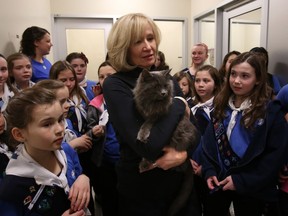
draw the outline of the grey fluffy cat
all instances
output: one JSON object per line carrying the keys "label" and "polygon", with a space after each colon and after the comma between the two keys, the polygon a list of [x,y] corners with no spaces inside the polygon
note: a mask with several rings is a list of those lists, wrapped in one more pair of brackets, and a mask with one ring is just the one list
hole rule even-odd
{"label": "grey fluffy cat", "polygon": [[[156,71],[150,72],[148,70],[144,69],[141,73],[133,90],[136,107],[139,112],[145,120],[138,133],[137,138],[139,140],[145,144],[149,140],[150,131],[156,121],[168,113],[169,109],[173,102],[173,82],[170,73],[171,70]],[[191,122],[187,114],[184,116],[173,133],[169,146],[174,148],[178,151],[184,151],[196,146],[199,138],[197,129]],[[184,172],[184,177],[183,184],[177,196],[168,211],[168,216],[176,215],[179,210],[184,207],[192,191],[193,177],[193,169],[188,158],[185,163],[173,169]],[[151,169],[153,162],[143,158],[139,165],[140,172],[146,171]]]}

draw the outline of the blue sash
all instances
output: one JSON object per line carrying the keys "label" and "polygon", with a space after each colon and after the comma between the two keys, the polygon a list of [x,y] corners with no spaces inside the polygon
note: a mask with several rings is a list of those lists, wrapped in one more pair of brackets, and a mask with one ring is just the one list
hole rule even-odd
{"label": "blue sash", "polygon": [[222,122],[223,121],[218,121],[213,118],[214,131],[215,137],[217,142],[220,155],[222,161],[224,165],[228,170],[230,167],[237,166],[238,162],[240,161],[240,157],[235,153],[231,147],[227,137],[225,128]]}

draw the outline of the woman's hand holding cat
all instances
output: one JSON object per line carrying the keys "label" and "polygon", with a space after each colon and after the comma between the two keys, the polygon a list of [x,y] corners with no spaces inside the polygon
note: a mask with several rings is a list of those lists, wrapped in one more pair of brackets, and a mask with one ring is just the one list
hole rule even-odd
{"label": "woman's hand holding cat", "polygon": [[157,168],[158,167],[164,170],[167,170],[174,167],[178,166],[183,163],[184,163],[187,157],[187,152],[185,151],[179,152],[174,149],[175,148],[167,147],[163,147],[164,155],[158,159],[157,160],[155,164],[157,164]]}

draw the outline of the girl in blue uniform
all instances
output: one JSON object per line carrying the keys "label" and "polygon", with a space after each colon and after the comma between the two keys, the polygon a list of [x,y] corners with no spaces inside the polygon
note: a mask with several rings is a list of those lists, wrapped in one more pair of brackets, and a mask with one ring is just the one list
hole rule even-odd
{"label": "girl in blue uniform", "polygon": [[[92,160],[95,165],[95,178],[91,179],[91,183],[94,189],[95,193],[98,198],[98,201],[101,206],[103,216],[118,216],[118,201],[117,182],[116,165],[119,160],[120,156],[119,144],[114,129],[113,129],[111,121],[109,121],[109,115],[107,109],[106,103],[104,99],[103,93],[96,96],[89,104],[87,113],[88,127],[95,131],[93,138],[92,156]],[[115,70],[107,60],[99,66],[98,70],[98,74],[100,86],[102,88],[105,79],[110,76],[116,72]]]}
{"label": "girl in blue uniform", "polygon": [[227,215],[232,200],[236,216],[262,216],[266,203],[277,203],[278,191],[277,183],[279,171],[287,154],[288,128],[279,101],[271,101],[271,88],[267,86],[266,78],[267,74],[264,61],[258,56],[252,53],[245,52],[239,55],[231,64],[228,74],[227,81],[221,92],[214,98],[214,110],[212,121],[207,127],[201,141],[203,155],[202,173],[207,182],[208,187],[211,191],[207,199],[207,210],[203,215]]}
{"label": "girl in blue uniform", "polygon": [[[221,89],[221,84],[222,84],[220,75],[217,69],[210,65],[204,65],[197,70],[195,74],[195,78],[193,88],[193,92],[195,92],[195,96],[193,101],[194,105],[191,110],[196,120],[196,124],[201,134],[204,134],[205,130],[207,126],[211,120],[211,113],[214,108],[213,100],[215,95],[219,93]],[[198,145],[192,157],[191,161],[195,176],[194,177],[195,191],[197,195],[199,202],[198,208],[201,213],[205,207],[205,201],[209,190],[208,189],[205,181],[202,177],[202,171],[201,150],[201,145]]]}
{"label": "girl in blue uniform", "polygon": [[23,215],[81,215],[85,215],[84,209],[88,205],[90,197],[89,180],[86,176],[81,174],[82,170],[76,153],[68,144],[62,143],[64,132],[63,110],[54,93],[43,88],[30,88],[24,90],[11,99],[7,107],[5,114],[7,119],[9,131],[15,140],[20,143],[11,158],[7,166],[5,175],[0,185],[0,215],[6,216]]}

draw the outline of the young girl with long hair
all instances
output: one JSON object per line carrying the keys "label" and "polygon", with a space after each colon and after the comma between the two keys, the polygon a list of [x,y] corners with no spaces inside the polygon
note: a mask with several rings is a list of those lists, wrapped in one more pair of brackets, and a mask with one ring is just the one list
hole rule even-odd
{"label": "young girl with long hair", "polygon": [[[196,120],[196,125],[201,134],[205,134],[204,133],[207,126],[211,120],[211,114],[214,108],[213,102],[215,94],[216,96],[220,91],[222,82],[219,74],[217,69],[210,65],[204,65],[197,70],[195,74],[195,78],[193,87],[193,91],[195,92],[194,100],[193,101],[194,105],[191,110]],[[192,156],[191,161],[194,172],[194,177],[195,191],[197,195],[199,201],[198,208],[202,215],[203,210],[205,206],[206,197],[208,193],[208,189],[205,181],[202,177],[201,145],[198,145]]]}
{"label": "young girl with long hair", "polygon": [[87,112],[87,106],[89,102],[84,89],[78,85],[77,75],[74,69],[71,64],[66,61],[58,61],[52,65],[49,76],[50,79],[54,79],[62,81],[68,88],[69,92],[69,97],[68,101],[70,106],[68,113],[68,117],[71,121],[73,125],[74,130],[83,135],[86,131],[87,122],[86,118]]}
{"label": "young girl with long hair", "polygon": [[279,101],[271,101],[271,88],[267,86],[266,77],[267,74],[264,62],[260,57],[252,53],[246,52],[236,57],[231,64],[227,77],[227,81],[221,91],[214,99],[214,109],[212,121],[207,127],[205,132],[201,140],[203,162],[202,167],[203,176],[206,180],[211,194],[207,198],[205,215],[227,215],[231,202],[233,202],[235,216],[261,216],[267,203],[272,204],[278,202],[278,186],[277,188],[278,175],[287,154],[288,127]]}
{"label": "young girl with long hair", "polygon": [[176,73],[172,76],[175,78],[179,85],[183,93],[184,97],[186,100],[190,108],[192,108],[193,104],[192,100],[193,96],[193,82],[190,75],[185,71],[180,71]]}
{"label": "young girl with long hair", "polygon": [[[88,128],[97,128],[98,133],[94,135],[93,139],[92,156],[95,166],[95,178],[91,182],[94,188],[96,196],[99,198],[99,203],[102,210],[103,216],[114,216],[118,215],[118,200],[117,181],[116,166],[119,160],[120,156],[119,143],[116,137],[116,134],[114,130],[111,122],[109,119],[109,115],[107,110],[107,106],[102,92],[102,94],[96,96],[90,103],[88,107],[87,116],[88,124]],[[110,61],[106,61],[99,65],[98,72],[100,87],[101,89],[105,79],[110,76],[116,72],[109,62]]]}
{"label": "young girl with long hair", "polygon": [[223,59],[222,64],[219,69],[219,73],[221,77],[223,82],[226,81],[226,77],[229,70],[229,68],[231,64],[231,63],[237,56],[241,54],[239,51],[234,50],[230,52],[225,55]]}
{"label": "young girl with long hair", "polygon": [[0,104],[1,112],[3,112],[6,108],[10,99],[17,93],[17,91],[12,85],[9,79],[8,78],[8,66],[6,58],[1,54],[0,55]]}
{"label": "young girl with long hair", "polygon": [[[76,148],[79,156],[80,162],[83,168],[83,172],[90,178],[94,177],[93,176],[93,171],[94,167],[91,161],[91,154],[92,142],[92,137],[85,134],[88,132],[87,127],[87,108],[89,101],[87,97],[84,89],[78,85],[77,75],[74,69],[69,62],[65,61],[58,61],[52,65],[49,75],[50,79],[54,79],[62,81],[69,90],[69,97],[67,100],[69,104],[69,108],[68,112],[67,117],[72,123],[73,128],[76,133],[78,137],[83,137],[85,138],[81,144],[83,146]],[[94,207],[92,202],[89,203],[89,208],[93,214],[94,212]]]}
{"label": "young girl with long hair", "polygon": [[28,58],[25,54],[19,53],[15,53],[8,56],[7,60],[9,77],[11,84],[19,91],[23,90],[23,89],[32,87],[35,83],[31,81],[32,75],[32,66],[29,57]]}

